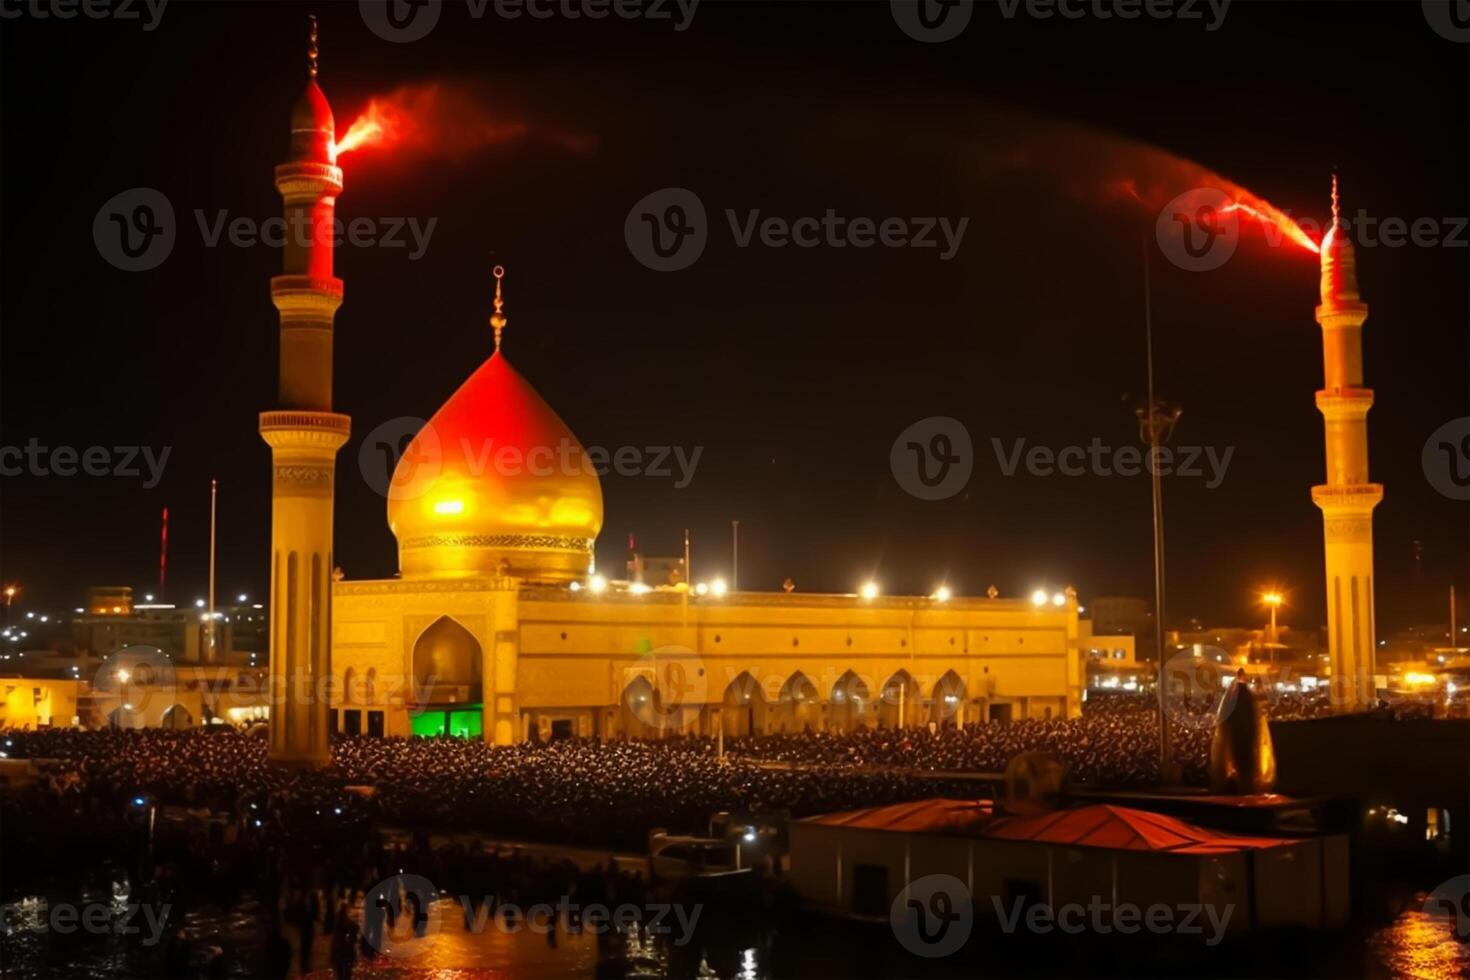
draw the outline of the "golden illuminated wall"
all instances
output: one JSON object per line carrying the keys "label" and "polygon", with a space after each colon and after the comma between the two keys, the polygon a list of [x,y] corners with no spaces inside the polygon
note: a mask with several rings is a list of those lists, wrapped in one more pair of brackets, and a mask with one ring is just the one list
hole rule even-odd
{"label": "golden illuminated wall", "polygon": [[78,712],[78,695],[81,685],[80,681],[21,678],[0,678],[0,728],[26,728],[33,729],[43,726],[68,727]]}
{"label": "golden illuminated wall", "polygon": [[[833,690],[850,670],[868,693],[863,723],[911,725],[941,718],[969,722],[995,717],[1077,716],[1081,707],[1082,674],[1075,600],[1062,607],[1036,607],[1024,600],[881,598],[870,602],[847,596],[744,594],[688,599],[680,593],[590,595],[555,587],[519,587],[514,580],[488,578],[451,581],[399,580],[337,583],[334,594],[333,674],[338,687],[335,708],[385,711],[385,734],[408,734],[408,710],[432,695],[415,686],[414,645],[442,617],[449,616],[475,639],[481,651],[480,687],[486,736],[508,743],[559,722],[575,735],[652,734],[649,730],[702,732],[844,727],[854,718]],[[796,675],[808,699],[799,709],[780,700]],[[880,704],[885,686],[896,676],[903,678],[903,692]],[[634,690],[652,695],[642,705],[628,694]],[[364,680],[372,672],[371,699]]]}

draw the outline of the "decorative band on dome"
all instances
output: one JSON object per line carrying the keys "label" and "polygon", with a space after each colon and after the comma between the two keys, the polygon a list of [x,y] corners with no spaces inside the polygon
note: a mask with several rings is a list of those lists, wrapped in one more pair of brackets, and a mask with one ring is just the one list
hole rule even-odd
{"label": "decorative band on dome", "polygon": [[595,539],[588,537],[518,534],[433,534],[406,539],[399,544],[402,550],[449,547],[474,548],[488,548],[519,551],[560,551],[587,554],[593,554]]}

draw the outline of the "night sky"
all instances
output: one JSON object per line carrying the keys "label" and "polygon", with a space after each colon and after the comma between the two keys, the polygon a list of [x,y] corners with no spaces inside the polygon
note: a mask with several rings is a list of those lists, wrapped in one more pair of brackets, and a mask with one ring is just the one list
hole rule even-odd
{"label": "night sky", "polygon": [[[1417,3],[1234,3],[1217,31],[1198,21],[1035,20],[983,3],[958,39],[921,45],[898,29],[887,3],[701,3],[687,31],[663,21],[471,18],[464,3],[447,0],[435,30],[416,43],[389,43],[367,29],[356,3],[320,3],[322,83],[342,132],[371,97],[437,82],[475,127],[488,120],[514,134],[478,147],[473,133],[436,133],[430,145],[347,154],[339,217],[437,219],[426,250],[343,245],[336,255],[347,298],[336,319],[336,409],[353,417],[354,436],[338,459],[336,558],[351,579],[391,576],[397,564],[383,503],[359,471],[361,436],[396,416],[428,417],[490,352],[491,266],[508,265],[506,355],[587,445],[703,447],[694,480],[607,476],[599,566],[619,571],[631,531],[646,554],[675,554],[692,527],[696,577],[730,572],[729,520],[741,520],[740,586],[846,592],[872,577],[889,593],[927,593],[945,579],[961,594],[1076,585],[1082,596],[1152,593],[1147,478],[1004,475],[993,445],[1138,445],[1134,411],[1144,388],[1142,252],[1151,246],[1158,393],[1184,407],[1173,443],[1235,449],[1223,481],[1165,479],[1171,619],[1257,623],[1259,586],[1286,588],[1285,624],[1322,623],[1322,523],[1308,490],[1323,474],[1316,256],[1292,245],[1269,247],[1253,225],[1226,266],[1203,274],[1175,268],[1153,243],[1155,209],[1119,198],[1116,178],[1169,182],[1178,156],[1228,177],[1294,215],[1324,221],[1332,167],[1340,169],[1346,210],[1409,220],[1467,215],[1469,48],[1435,34]],[[256,414],[275,405],[277,320],[267,289],[282,260],[275,247],[205,246],[195,211],[261,220],[281,212],[271,168],[285,159],[289,109],[304,83],[306,5],[173,2],[152,32],[136,21],[20,18],[0,22],[3,253],[0,257],[0,445],[171,447],[163,478],[12,475],[0,480],[0,580],[21,582],[29,607],[73,607],[89,584],[156,584],[159,509],[171,508],[170,599],[200,596],[206,580],[209,478],[220,479],[220,591],[262,594],[267,584],[270,472]],[[1447,586],[1469,590],[1470,508],[1435,491],[1420,464],[1428,434],[1470,410],[1470,232],[1454,246],[1360,247],[1373,475],[1387,490],[1375,519],[1380,627],[1443,619]],[[820,217],[830,207],[843,217],[970,219],[958,253],[946,262],[937,249],[736,247],[725,213]],[[629,254],[623,220],[639,198],[671,185],[694,190],[709,213],[709,247],[683,272],[652,272]],[[974,442],[974,472],[964,493],[938,502],[910,497],[890,472],[889,447],[910,423],[941,414],[962,421]],[[130,274],[107,264],[93,241],[93,217],[115,193],[156,187],[174,206],[178,243],[157,269]]]}

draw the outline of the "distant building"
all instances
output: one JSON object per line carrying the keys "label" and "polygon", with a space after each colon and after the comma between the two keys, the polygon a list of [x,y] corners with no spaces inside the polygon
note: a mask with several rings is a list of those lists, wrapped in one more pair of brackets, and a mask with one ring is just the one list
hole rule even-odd
{"label": "distant building", "polygon": [[629,581],[648,585],[653,587],[677,584],[688,581],[683,559],[679,557],[653,557],[637,555],[627,563]]}
{"label": "distant building", "polygon": [[[123,603],[119,601],[106,606],[108,611],[99,613],[90,596],[98,590],[89,592],[89,611],[76,616],[71,620],[73,642],[79,654],[101,659],[117,651],[136,646],[155,647],[177,661],[203,663],[208,661],[208,616],[205,610],[195,607],[181,607],[165,603]],[[242,603],[216,608],[214,662],[263,667],[266,663],[268,614],[262,604]],[[112,608],[123,608],[124,612],[112,612]]]}
{"label": "distant building", "polygon": [[1087,604],[1095,635],[1113,634],[1130,635],[1137,637],[1152,636],[1153,616],[1150,603],[1145,599],[1133,597],[1097,597],[1090,600]]}
{"label": "distant building", "polygon": [[86,610],[93,615],[129,615],[133,611],[132,588],[127,586],[97,586],[89,589]]}

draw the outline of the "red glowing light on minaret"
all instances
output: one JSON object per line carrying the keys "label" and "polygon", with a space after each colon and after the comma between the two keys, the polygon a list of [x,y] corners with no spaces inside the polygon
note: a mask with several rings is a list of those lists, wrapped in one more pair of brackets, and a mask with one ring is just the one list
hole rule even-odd
{"label": "red glowing light on minaret", "polygon": [[374,99],[357,119],[351,125],[341,139],[334,144],[334,155],[338,156],[364,146],[385,145],[396,141],[402,130],[402,117],[398,112]]}
{"label": "red glowing light on minaret", "polygon": [[1257,207],[1238,200],[1222,209],[1222,212],[1239,212],[1259,220],[1269,239],[1275,235],[1283,235],[1288,239],[1314,253],[1320,253],[1321,249],[1294,220],[1274,207],[1257,198]]}
{"label": "red glowing light on minaret", "polygon": [[[391,149],[395,154],[461,160],[487,148],[513,144],[530,136],[531,126],[499,101],[495,92],[464,82],[437,81],[406,85],[384,95],[374,96],[333,147],[334,159],[348,152],[373,149]],[[541,139],[575,152],[584,152],[596,141],[589,136],[553,125],[539,125]]]}

